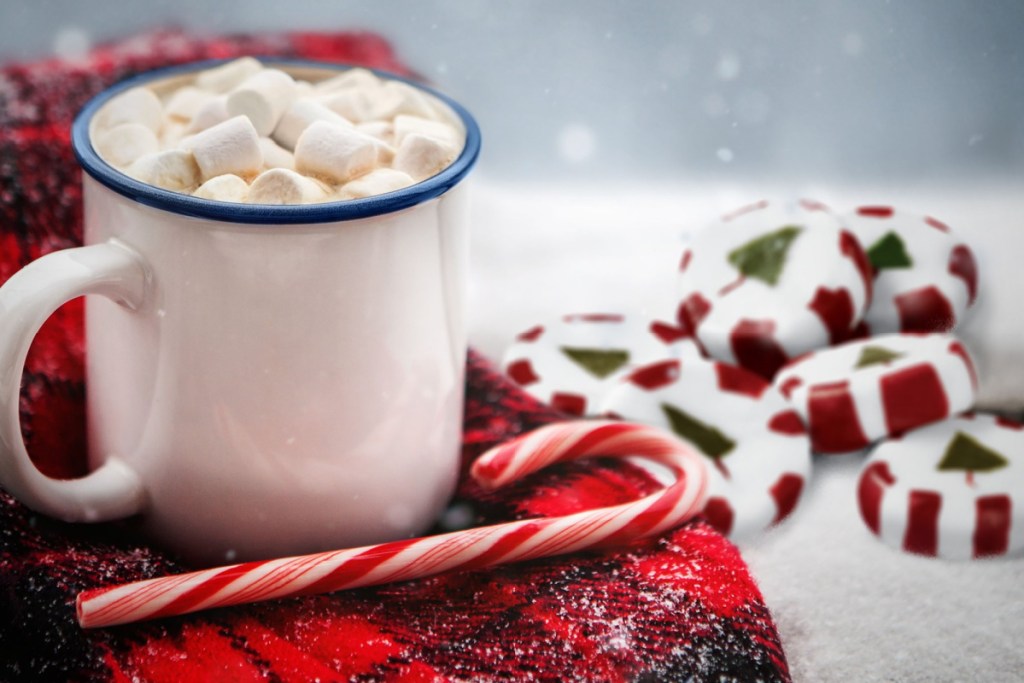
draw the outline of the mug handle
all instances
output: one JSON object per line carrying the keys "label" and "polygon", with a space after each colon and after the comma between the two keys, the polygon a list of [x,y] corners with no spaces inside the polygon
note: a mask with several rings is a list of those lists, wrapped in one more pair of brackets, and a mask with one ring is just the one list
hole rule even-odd
{"label": "mug handle", "polygon": [[87,294],[99,294],[131,309],[138,309],[147,298],[148,268],[140,255],[115,239],[104,243],[50,253],[25,266],[0,287],[0,484],[16,498],[34,510],[70,522],[98,522],[126,517],[141,511],[146,503],[145,489],[137,473],[121,460],[112,457],[97,469],[82,478],[65,480],[48,477],[39,471],[30,460],[20,429],[19,402],[22,373],[31,342],[46,319],[68,300]]}

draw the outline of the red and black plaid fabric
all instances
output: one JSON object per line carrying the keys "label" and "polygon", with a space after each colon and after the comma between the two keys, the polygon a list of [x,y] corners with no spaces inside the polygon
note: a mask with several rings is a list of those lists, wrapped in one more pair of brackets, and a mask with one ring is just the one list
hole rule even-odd
{"label": "red and black plaid fabric", "polygon": [[[581,554],[342,593],[274,602],[98,631],[81,631],[74,622],[74,597],[82,589],[177,572],[186,568],[168,555],[133,538],[123,524],[66,525],[33,513],[0,490],[0,680],[267,681],[493,681],[788,681],[787,665],[770,615],[736,548],[702,522],[692,523],[664,537],[614,552]],[[296,34],[197,40],[176,32],[160,32],[97,49],[81,64],[49,61],[0,69],[0,283],[30,260],[50,251],[81,243],[80,175],[69,147],[69,122],[86,99],[122,77],[172,63],[245,54],[281,54],[367,65],[407,73],[383,40],[370,34]],[[85,470],[81,306],[73,301],[51,318],[33,345],[22,387],[22,428],[36,464],[51,476],[77,476]],[[487,494],[463,478],[455,501],[482,523],[559,514],[623,502],[652,491],[656,484],[642,472],[619,462],[594,460],[557,466],[501,491]],[[560,417],[514,388],[473,353],[469,357],[464,438],[464,466],[492,445]]]}

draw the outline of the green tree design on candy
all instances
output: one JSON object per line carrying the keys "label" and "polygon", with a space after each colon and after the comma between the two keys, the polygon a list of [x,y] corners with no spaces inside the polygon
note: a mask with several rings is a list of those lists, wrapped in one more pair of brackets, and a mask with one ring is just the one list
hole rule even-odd
{"label": "green tree design on candy", "polygon": [[940,471],[948,471],[961,470],[965,471],[968,485],[974,486],[973,476],[975,472],[989,472],[1004,468],[1009,464],[1007,459],[999,453],[982,444],[966,433],[959,430],[950,441],[942,459],[936,468]]}
{"label": "green tree design on candy", "polygon": [[624,366],[629,361],[629,353],[625,350],[607,349],[588,349],[582,348],[560,347],[561,352],[587,372],[600,379],[606,378]]}
{"label": "green tree design on candy", "polygon": [[701,421],[675,406],[663,402],[660,406],[669,421],[673,432],[698,448],[703,454],[712,459],[715,466],[723,475],[726,479],[730,479],[730,473],[721,460],[735,448],[736,442],[724,434],[720,430]]}
{"label": "green tree design on candy", "polygon": [[903,240],[894,232],[890,231],[884,235],[867,250],[867,257],[876,270],[907,268],[913,266],[912,261],[906,250]]}
{"label": "green tree design on candy", "polygon": [[897,352],[878,346],[872,346],[868,345],[863,348],[854,369],[859,369],[879,364],[886,364],[902,357],[906,354]]}
{"label": "green tree design on candy", "polygon": [[763,235],[735,249],[728,254],[728,262],[737,268],[743,276],[759,279],[772,286],[776,284],[783,270],[788,250],[801,231],[800,226],[784,226],[776,231]]}

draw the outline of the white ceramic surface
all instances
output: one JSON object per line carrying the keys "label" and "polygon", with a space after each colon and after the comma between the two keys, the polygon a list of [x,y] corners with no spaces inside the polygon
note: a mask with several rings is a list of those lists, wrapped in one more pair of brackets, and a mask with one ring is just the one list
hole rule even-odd
{"label": "white ceramic surface", "polygon": [[[193,562],[204,564],[342,548],[414,535],[431,526],[453,492],[459,464],[466,342],[463,315],[468,234],[466,190],[463,184],[411,208],[348,221],[279,225],[256,225],[190,217],[144,204],[115,192],[84,174],[85,247],[45,256],[11,279],[0,295],[0,483],[32,508],[71,521],[100,521],[136,513],[145,532]],[[28,461],[18,428],[17,390],[25,353],[37,328],[61,302],[87,292],[106,295],[88,298],[86,310],[89,456],[95,472],[82,480],[59,482],[45,478]]]}

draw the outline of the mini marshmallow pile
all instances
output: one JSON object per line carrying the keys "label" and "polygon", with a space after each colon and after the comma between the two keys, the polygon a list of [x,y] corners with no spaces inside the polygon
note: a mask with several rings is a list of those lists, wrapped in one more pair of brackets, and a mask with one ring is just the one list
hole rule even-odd
{"label": "mini marshmallow pile", "polygon": [[266,67],[254,58],[246,57],[198,73],[193,80],[166,93],[143,86],[128,89],[105,104],[95,117],[91,133],[93,146],[103,159],[132,178],[168,190],[213,200],[257,204],[302,204],[355,199],[394,191],[431,177],[449,165],[462,150],[463,137],[440,102],[404,82],[383,80],[365,69],[353,68],[315,83],[295,79],[284,71]]}

